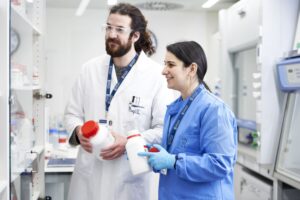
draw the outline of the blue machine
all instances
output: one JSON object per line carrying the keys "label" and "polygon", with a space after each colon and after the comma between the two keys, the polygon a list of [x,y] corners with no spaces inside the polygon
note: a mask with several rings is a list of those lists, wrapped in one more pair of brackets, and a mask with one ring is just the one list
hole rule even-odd
{"label": "blue machine", "polygon": [[284,60],[277,64],[278,77],[280,89],[285,92],[290,92],[295,91],[300,89],[300,57],[299,57],[297,58],[296,58]]}

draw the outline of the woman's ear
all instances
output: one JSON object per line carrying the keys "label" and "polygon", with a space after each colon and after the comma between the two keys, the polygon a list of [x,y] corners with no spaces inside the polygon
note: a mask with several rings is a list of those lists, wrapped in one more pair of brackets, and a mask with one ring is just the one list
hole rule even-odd
{"label": "woman's ear", "polygon": [[193,62],[190,66],[190,74],[193,76],[197,74],[198,66],[197,64]]}

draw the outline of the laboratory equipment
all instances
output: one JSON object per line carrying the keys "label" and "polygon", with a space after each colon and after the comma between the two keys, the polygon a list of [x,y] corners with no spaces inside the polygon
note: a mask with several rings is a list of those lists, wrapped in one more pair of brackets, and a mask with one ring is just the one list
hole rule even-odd
{"label": "laboratory equipment", "polygon": [[300,57],[297,58],[289,59],[281,61],[277,66],[278,74],[278,80],[279,86],[284,93],[285,91],[285,110],[281,130],[280,146],[279,146],[277,158],[276,162],[275,175],[277,178],[295,187],[296,188],[300,189],[300,158],[298,154],[299,153],[300,133],[299,135],[300,126],[299,121],[300,123]]}
{"label": "laboratory equipment", "polygon": [[[220,78],[224,84],[222,84],[222,97],[233,109],[238,119],[239,137],[238,157],[237,161],[251,169],[270,177],[269,169],[273,163],[276,151],[275,141],[279,138],[278,127],[282,105],[282,96],[276,85],[276,79],[274,71],[276,62],[283,54],[291,48],[294,35],[295,26],[299,11],[299,1],[290,0],[288,4],[278,0],[270,0],[264,1],[254,0],[241,0],[226,10],[219,12],[221,43],[222,48],[221,59],[222,70]],[[245,126],[245,124],[253,124],[253,126]],[[275,21],[279,22],[276,24],[272,23]]]}
{"label": "laboratory equipment", "polygon": [[51,117],[49,123],[49,142],[54,148],[58,148],[59,144],[59,135],[57,126],[57,122],[55,117]]}

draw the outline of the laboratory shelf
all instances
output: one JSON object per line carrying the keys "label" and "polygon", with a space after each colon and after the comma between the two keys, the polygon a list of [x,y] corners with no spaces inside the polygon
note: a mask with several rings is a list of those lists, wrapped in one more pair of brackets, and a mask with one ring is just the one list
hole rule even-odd
{"label": "laboratory shelf", "polygon": [[300,189],[300,182],[296,180],[289,178],[290,174],[281,172],[274,172],[274,175],[277,179],[281,180],[286,183],[298,189],[299,191]]}
{"label": "laboratory shelf", "polygon": [[42,35],[42,33],[40,29],[34,25],[32,21],[29,19],[27,15],[18,8],[18,6],[16,6],[12,5],[12,18],[18,22],[19,22],[18,25],[23,25],[18,27],[25,29],[31,29],[35,35]]}
{"label": "laboratory shelf", "polygon": [[6,182],[4,181],[0,181],[0,194],[5,190],[6,186]]}
{"label": "laboratory shelf", "polygon": [[41,145],[36,145],[38,146],[34,146],[31,150],[31,153],[35,154],[39,154],[38,155],[42,153],[45,149],[45,147]]}
{"label": "laboratory shelf", "polygon": [[39,155],[43,153],[44,149],[45,149],[44,146],[34,146],[34,147],[27,152],[26,151],[26,155],[24,159],[24,160],[21,161],[17,168],[14,169],[14,171],[12,171],[11,182],[13,182],[19,177],[21,173],[25,172],[26,173],[32,173],[33,171],[31,166],[36,160],[39,156]]}
{"label": "laboratory shelf", "polygon": [[41,89],[41,87],[39,86],[34,86],[30,85],[28,86],[14,87],[10,88],[13,90],[24,91],[33,91]]}

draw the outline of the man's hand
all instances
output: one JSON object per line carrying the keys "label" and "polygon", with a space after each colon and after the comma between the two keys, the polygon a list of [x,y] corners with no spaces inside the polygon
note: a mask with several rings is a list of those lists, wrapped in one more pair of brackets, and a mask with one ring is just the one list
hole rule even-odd
{"label": "man's hand", "polygon": [[115,143],[107,147],[102,149],[100,155],[104,160],[111,160],[115,159],[119,157],[123,154],[124,154],[125,150],[125,146],[127,142],[127,138],[123,136],[118,134],[118,133],[112,131],[111,133],[115,139]]}
{"label": "man's hand", "polygon": [[90,142],[89,138],[84,137],[81,131],[81,126],[77,126],[76,129],[76,133],[80,142],[81,147],[86,151],[90,153],[92,153],[92,146]]}

